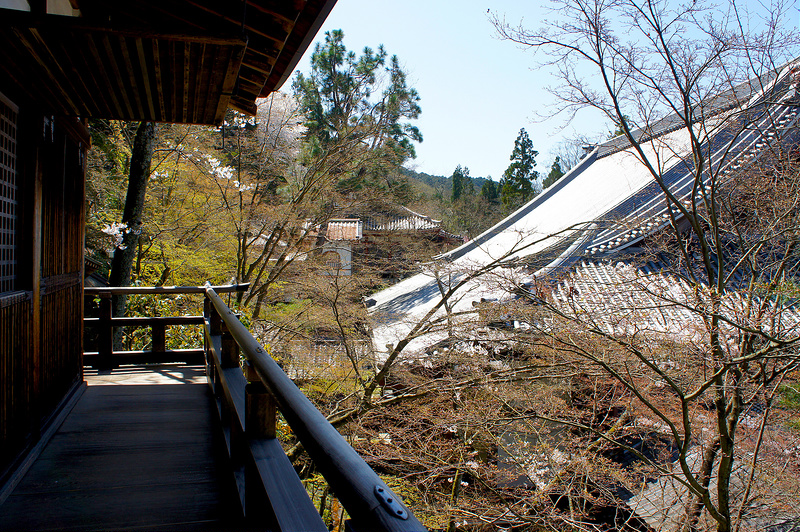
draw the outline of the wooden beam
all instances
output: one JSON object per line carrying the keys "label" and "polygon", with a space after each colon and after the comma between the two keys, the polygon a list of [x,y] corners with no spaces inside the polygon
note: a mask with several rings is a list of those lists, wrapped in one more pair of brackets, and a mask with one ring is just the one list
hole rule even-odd
{"label": "wooden beam", "polygon": [[[197,70],[199,74],[195,79],[194,88],[194,104],[192,107],[193,113],[192,122],[198,122],[198,114],[200,111],[200,106],[201,98],[200,96],[203,83],[202,76],[204,72],[205,55],[208,46],[204,43],[199,45],[200,47],[199,57],[200,61]],[[205,105],[201,106],[205,108]]]}
{"label": "wooden beam", "polygon": [[120,47],[120,51],[127,68],[128,80],[130,84],[128,88],[125,92],[129,99],[133,97],[140,116],[145,117],[145,112],[141,97],[142,95],[139,89],[132,61],[130,52],[126,38],[121,35],[117,35],[117,41]]}
{"label": "wooden beam", "polygon": [[226,102],[226,108],[229,96],[223,94],[222,90],[227,72],[229,57],[232,55],[227,48],[218,47],[215,51],[211,66],[209,69],[210,73],[205,96],[206,101],[211,102],[213,98],[217,98],[217,102],[216,106],[206,106],[203,121],[207,123],[217,123],[216,118],[218,108],[223,98]]}
{"label": "wooden beam", "polygon": [[[271,11],[258,8],[256,2],[249,1],[246,13],[240,11],[233,16],[230,9],[222,10],[215,6],[229,6],[231,3],[214,3],[200,4],[191,0],[187,0],[185,3],[209,14],[212,20],[224,20],[234,27],[244,25],[246,33],[251,36],[255,34],[282,46],[293,28],[297,14],[287,17]],[[245,21],[242,20],[241,14],[245,14]],[[292,2],[284,2],[289,6]]]}
{"label": "wooden beam", "polygon": [[131,23],[132,17],[116,20],[113,26],[104,21],[95,22],[83,17],[48,16],[39,17],[27,12],[10,10],[3,10],[3,24],[5,28],[26,29],[35,29],[47,35],[71,35],[75,33],[88,33],[120,36],[130,38],[155,39],[221,45],[243,44],[246,40],[237,27],[235,31],[220,31],[219,24],[206,28],[199,28],[195,31],[175,31],[174,25],[169,24],[169,17],[159,20],[152,20],[138,25]]}
{"label": "wooden beam", "polygon": [[275,63],[275,59],[273,58],[263,59],[267,56],[261,56],[252,53],[247,55],[243,61],[243,66],[268,76],[270,74]]}
{"label": "wooden beam", "polygon": [[38,44],[38,48],[46,54],[44,58],[57,69],[59,76],[63,81],[61,85],[62,89],[68,88],[69,92],[75,97],[76,103],[80,103],[85,109],[92,110],[96,113],[101,109],[83,77],[79,73],[73,62],[73,55],[64,49],[64,45],[73,45],[76,36],[71,37],[67,43],[59,39],[53,39],[48,35],[44,35],[35,28],[30,28],[30,34]]}
{"label": "wooden beam", "polygon": [[146,100],[150,114],[151,120],[157,120],[154,104],[154,96],[150,81],[147,62],[145,54],[143,40],[140,36],[135,39],[139,62],[140,70],[145,91]]}
{"label": "wooden beam", "polygon": [[236,83],[243,58],[246,51],[246,46],[233,48],[228,65],[228,69],[222,84],[221,97],[216,110],[215,117],[215,123],[220,124],[224,118],[225,113],[228,107],[232,105],[231,100]]}
{"label": "wooden beam", "polygon": [[257,105],[253,102],[244,98],[233,96],[229,102],[229,106],[239,111],[251,116],[256,116],[257,112]]}
{"label": "wooden beam", "polygon": [[188,121],[188,103],[189,95],[190,73],[191,58],[192,44],[188,42],[183,42],[184,53],[183,57],[184,61],[183,68],[184,73],[183,82],[182,118],[183,123],[184,122]]}
{"label": "wooden beam", "polygon": [[[251,10],[258,10],[280,21],[285,24],[294,24],[302,9],[306,7],[307,2],[303,0],[299,2],[289,2],[281,0],[275,1],[270,1],[258,0],[249,2],[248,7]],[[296,6],[300,6],[298,9]]]}
{"label": "wooden beam", "polygon": [[108,35],[102,33],[101,39],[108,61],[112,69],[112,76],[119,89],[124,102],[129,113],[129,119],[133,119],[135,115],[130,100],[126,96],[126,90],[122,76],[112,49],[110,39]]}
{"label": "wooden beam", "polygon": [[[54,86],[64,92],[61,86],[63,82],[57,78],[51,70],[49,65],[45,63],[40,54],[23,32],[17,29],[11,29],[12,33],[20,44],[25,48],[30,56],[39,66],[45,75]],[[68,94],[63,94],[63,100],[76,115],[80,114],[78,107]]]}
{"label": "wooden beam", "polygon": [[[88,295],[99,295],[104,293],[115,294],[204,294],[206,289],[204,286],[164,286],[152,287],[129,286],[125,287],[85,287],[84,292]],[[211,287],[216,293],[229,293],[246,291],[250,287],[250,283],[240,283],[242,284],[219,285]]]}
{"label": "wooden beam", "polygon": [[164,91],[161,65],[161,61],[159,43],[158,39],[152,39],[154,73],[156,77],[156,82],[158,90],[159,115],[162,120],[167,121],[165,106]]}
{"label": "wooden beam", "polygon": [[[53,83],[48,83],[35,76],[30,66],[30,61],[28,53],[17,38],[12,37],[3,41],[5,53],[4,61],[0,62],[0,68],[4,69],[10,81],[20,87],[26,87],[33,98],[54,106],[48,111],[55,112],[69,113],[70,109],[64,104],[57,86]],[[25,64],[18,63],[21,59]]]}
{"label": "wooden beam", "polygon": [[180,59],[178,55],[178,47],[183,45],[174,41],[169,43],[170,49],[169,59],[171,63],[172,83],[170,93],[170,98],[171,104],[169,108],[169,115],[172,122],[178,122],[177,117],[179,113],[179,94],[178,90],[179,86],[179,72],[183,72],[178,67]]}
{"label": "wooden beam", "polygon": [[[167,326],[192,325],[202,325],[204,322],[203,316],[158,316],[154,317],[146,316],[137,316],[133,317],[111,317],[109,323],[111,327],[127,326],[142,327],[157,325],[162,327]],[[85,325],[94,327],[101,326],[105,323],[106,319],[102,318],[84,318],[83,321]]]}
{"label": "wooden beam", "polygon": [[[161,363],[183,363],[192,365],[204,363],[204,351],[201,347],[196,349],[184,349],[157,351],[114,351],[112,360],[116,367],[123,365],[160,364]],[[95,352],[84,352],[84,366],[97,367],[101,365],[101,361],[99,353]]]}
{"label": "wooden beam", "polygon": [[304,8],[298,16],[293,30],[287,39],[276,64],[276,68],[267,80],[260,96],[266,96],[285,82],[291,74],[336,3],[336,0],[307,0],[304,4]]}
{"label": "wooden beam", "polygon": [[[125,113],[109,78],[108,71],[104,66],[96,45],[93,36],[87,34],[81,37],[90,53],[88,54],[78,54],[83,58],[88,71],[90,72],[95,82],[96,91],[102,95],[110,96],[113,107],[117,112],[118,116],[124,117]],[[94,61],[94,65],[90,64],[89,60],[90,56]]]}

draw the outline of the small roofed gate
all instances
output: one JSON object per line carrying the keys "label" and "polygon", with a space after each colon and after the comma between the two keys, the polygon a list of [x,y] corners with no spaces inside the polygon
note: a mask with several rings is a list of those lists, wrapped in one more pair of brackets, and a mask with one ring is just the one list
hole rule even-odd
{"label": "small roofed gate", "polygon": [[85,159],[89,140],[85,127],[75,119],[47,117],[15,102],[0,91],[0,212],[0,256],[2,280],[0,284],[0,486],[15,467],[19,459],[38,442],[40,434],[63,402],[69,399],[82,381],[82,340],[81,336],[83,259],[83,181]]}

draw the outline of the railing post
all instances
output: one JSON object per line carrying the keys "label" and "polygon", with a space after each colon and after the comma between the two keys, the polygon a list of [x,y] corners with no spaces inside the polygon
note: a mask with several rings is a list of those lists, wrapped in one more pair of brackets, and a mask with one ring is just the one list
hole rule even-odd
{"label": "railing post", "polygon": [[[213,362],[211,355],[211,345],[209,337],[204,330],[203,339],[203,345],[207,382],[213,392],[215,389],[215,365]],[[209,298],[204,294],[203,314],[206,321],[211,324],[213,320],[212,315],[214,308]],[[210,329],[214,328],[210,324]]]}
{"label": "railing post", "polygon": [[239,367],[240,363],[239,352],[239,347],[231,333],[227,329],[223,327],[221,342],[221,364],[223,368]]}
{"label": "railing post", "polygon": [[98,350],[99,360],[97,364],[97,369],[112,369],[113,365],[113,341],[112,318],[112,299],[110,293],[100,293],[99,312]]}
{"label": "railing post", "polygon": [[222,322],[221,317],[214,306],[210,300],[206,296],[205,304],[208,309],[208,314],[210,318],[210,332],[212,336],[219,336],[222,332]]}
{"label": "railing post", "polygon": [[[263,383],[250,363],[246,361],[245,368],[245,377],[248,382],[245,387],[245,442],[261,439],[274,439],[276,435],[277,404]],[[245,515],[251,523],[271,521],[270,502],[256,463],[248,458],[245,462]]]}
{"label": "railing post", "polygon": [[245,388],[245,430],[248,438],[276,438],[277,405],[272,395],[261,381],[251,364],[247,362],[245,368],[246,378],[248,382]]}
{"label": "railing post", "polygon": [[166,350],[166,326],[160,323],[153,323],[151,327],[152,333],[152,342],[151,349],[153,353],[164,353]]}

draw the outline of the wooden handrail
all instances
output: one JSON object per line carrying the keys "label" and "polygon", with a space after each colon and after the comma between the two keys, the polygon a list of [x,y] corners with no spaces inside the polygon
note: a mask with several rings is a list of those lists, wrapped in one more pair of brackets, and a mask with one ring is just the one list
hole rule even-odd
{"label": "wooden handrail", "polygon": [[[150,287],[130,286],[128,287],[85,287],[83,292],[87,295],[97,295],[106,294],[119,295],[142,294],[205,294],[206,286],[170,286]],[[250,283],[235,284],[212,286],[216,293],[226,293],[246,291],[249,287]]]}
{"label": "wooden handrail", "polygon": [[[208,317],[207,327],[209,343],[217,343],[211,349],[221,349],[219,363],[223,371],[239,370],[238,362],[240,352],[274,399],[284,418],[351,517],[353,530],[424,531],[424,527],[380,478],[327,420],[324,416],[297,387],[225,304],[213,288],[207,284],[205,293],[212,313]],[[223,323],[226,331],[222,334]]]}
{"label": "wooden handrail", "polygon": [[[112,326],[130,326],[143,327],[155,325],[169,326],[186,325],[201,325],[205,322],[203,316],[195,316],[187,315],[185,316],[167,316],[145,317],[112,317],[111,322]],[[97,325],[101,323],[101,318],[84,318],[84,323],[88,325]]]}

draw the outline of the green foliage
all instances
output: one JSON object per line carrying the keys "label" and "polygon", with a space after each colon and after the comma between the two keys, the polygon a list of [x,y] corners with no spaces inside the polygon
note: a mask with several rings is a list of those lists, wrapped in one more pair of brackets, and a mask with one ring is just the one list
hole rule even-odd
{"label": "green foliage", "polygon": [[434,530],[441,529],[441,524],[448,521],[448,514],[441,508],[432,508],[424,504],[424,497],[418,486],[400,476],[380,475],[380,477],[386,484],[404,503],[408,507],[413,509],[415,517],[421,522],[424,527],[430,530]]}
{"label": "green foliage", "polygon": [[481,190],[481,196],[487,201],[492,203],[496,203],[499,199],[499,192],[497,184],[493,180],[488,180],[483,183]]}
{"label": "green foliage", "polygon": [[512,162],[504,173],[501,183],[500,198],[508,210],[512,209],[524,203],[537,194],[534,186],[539,173],[533,169],[536,165],[535,157],[539,154],[533,147],[532,142],[524,128],[520,131],[510,158]]}
{"label": "green foliage", "polygon": [[[167,296],[163,295],[146,294],[129,296],[127,300],[127,314],[131,316],[160,317],[191,315],[202,315],[202,296],[184,295]],[[202,327],[193,325],[167,327],[166,333],[166,349],[184,349],[201,347],[203,343]],[[151,331],[149,327],[136,328],[132,327],[125,327],[122,341],[127,350],[146,350],[151,348]]]}
{"label": "green foliage", "polygon": [[462,195],[474,195],[474,186],[469,174],[469,168],[458,165],[451,176],[452,182],[452,187],[451,202],[454,203],[460,199]]}
{"label": "green foliage", "polygon": [[793,411],[793,415],[787,422],[787,424],[792,430],[800,432],[800,384],[796,383],[782,385],[779,390],[779,402],[780,406],[789,410]]}
{"label": "green foliage", "polygon": [[623,115],[621,120],[614,120],[614,130],[608,132],[608,140],[612,139],[625,134],[625,129],[624,125],[627,125],[629,129],[632,129],[633,127],[630,122],[630,118],[627,114]]}
{"label": "green foliage", "polygon": [[564,174],[561,167],[560,161],[560,157],[557,156],[551,166],[550,171],[547,176],[544,180],[542,184],[543,189],[547,188],[560,179]]}
{"label": "green foliage", "polygon": [[796,384],[784,385],[779,389],[780,397],[780,406],[794,410],[800,410],[800,385]]}
{"label": "green foliage", "polygon": [[345,148],[353,152],[348,161],[353,165],[337,168],[341,191],[361,190],[366,186],[384,187],[387,174],[415,156],[414,142],[422,142],[422,136],[418,128],[407,121],[418,118],[421,111],[417,91],[409,86],[397,56],[389,57],[382,45],[375,51],[366,46],[360,56],[347,50],[343,42],[344,34],[341,30],[326,32],[324,42],[316,45],[311,61],[311,71],[307,76],[299,72],[293,83],[293,90],[305,120],[308,157],[318,157],[329,151]]}

